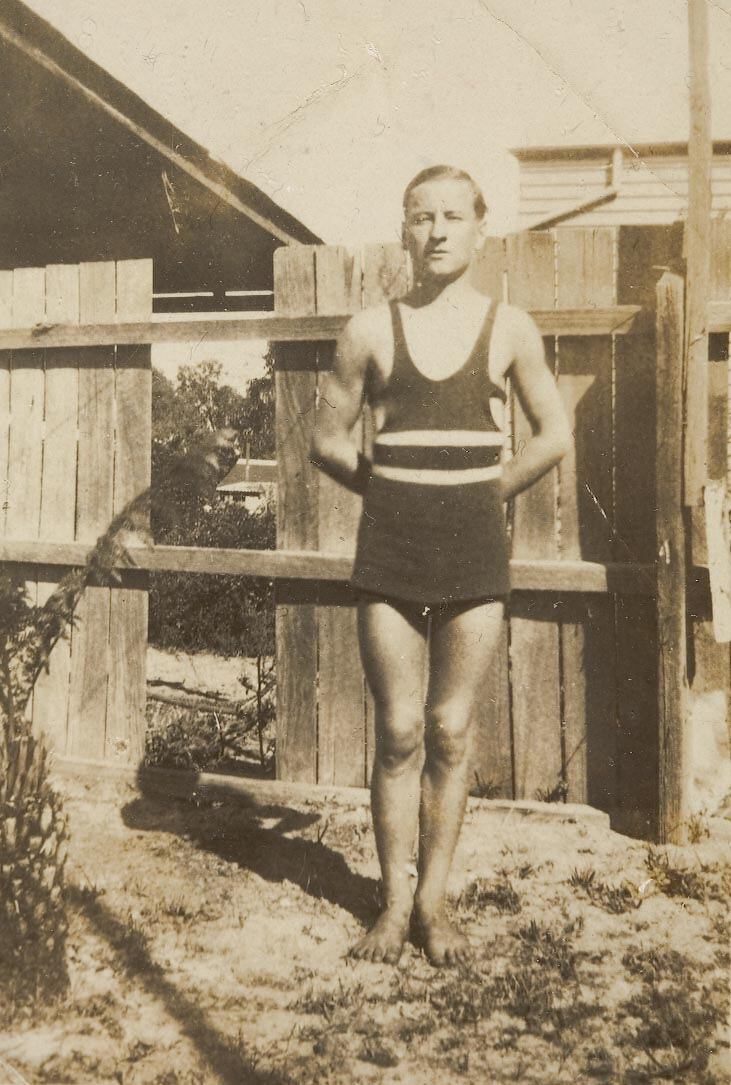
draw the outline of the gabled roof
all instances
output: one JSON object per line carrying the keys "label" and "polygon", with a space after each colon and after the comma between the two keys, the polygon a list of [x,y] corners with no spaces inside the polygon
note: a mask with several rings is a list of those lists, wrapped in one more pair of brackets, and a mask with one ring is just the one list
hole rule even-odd
{"label": "gabled roof", "polygon": [[0,38],[20,50],[96,104],[103,111],[147,142],[177,166],[188,167],[192,175],[226,201],[283,241],[317,243],[320,239],[254,185],[214,158],[200,145],[177,128],[123,84],[79,50],[56,29],[18,0],[3,0],[0,9]]}

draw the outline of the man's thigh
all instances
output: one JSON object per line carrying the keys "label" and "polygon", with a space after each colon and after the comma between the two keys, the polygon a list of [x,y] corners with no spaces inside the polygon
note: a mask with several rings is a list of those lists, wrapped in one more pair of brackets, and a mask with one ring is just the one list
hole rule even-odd
{"label": "man's thigh", "polygon": [[423,708],[426,660],[427,619],[416,606],[403,606],[397,601],[390,601],[376,597],[370,598],[363,597],[358,605],[358,624],[361,658],[368,683],[378,709],[401,708],[407,705],[418,705]]}
{"label": "man's thigh", "polygon": [[461,706],[468,713],[479,696],[487,676],[489,666],[499,641],[504,614],[503,600],[490,600],[468,606],[446,607],[434,614],[431,627],[429,654],[429,680],[426,705],[433,708],[443,705]]}

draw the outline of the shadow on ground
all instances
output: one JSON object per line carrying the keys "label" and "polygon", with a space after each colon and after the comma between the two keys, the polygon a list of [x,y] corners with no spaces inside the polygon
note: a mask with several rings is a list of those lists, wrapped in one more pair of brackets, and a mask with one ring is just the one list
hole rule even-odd
{"label": "shadow on ground", "polygon": [[258,1071],[239,1043],[233,1042],[219,1032],[196,1003],[186,996],[165,977],[163,968],[152,956],[144,933],[122,921],[97,897],[75,886],[69,886],[69,901],[106,940],[115,954],[119,966],[134,982],[142,984],[150,994],[164,1004],[169,1013],[181,1024],[182,1029],[208,1063],[222,1085],[285,1085],[286,1079],[275,1072]]}
{"label": "shadow on ground", "polygon": [[378,911],[378,882],[351,869],[341,853],[325,845],[322,839],[312,840],[286,834],[299,832],[320,820],[321,815],[314,812],[305,813],[282,805],[228,804],[197,806],[188,801],[165,799],[153,794],[143,794],[122,808],[123,823],[135,831],[159,831],[177,834],[202,849],[274,883],[291,882],[317,900],[326,900],[347,912],[363,924],[371,925]]}

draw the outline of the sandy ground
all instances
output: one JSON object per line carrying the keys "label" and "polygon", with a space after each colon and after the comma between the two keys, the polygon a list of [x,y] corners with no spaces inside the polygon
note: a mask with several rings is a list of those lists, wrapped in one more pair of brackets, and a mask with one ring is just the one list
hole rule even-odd
{"label": "sandy ground", "polygon": [[188,691],[218,694],[230,700],[240,700],[248,694],[239,679],[244,674],[253,680],[256,675],[256,660],[240,657],[225,657],[210,653],[188,653],[163,650],[150,646],[147,651],[147,682],[162,683],[182,683]]}
{"label": "sandy ground", "polygon": [[709,1083],[731,1080],[718,1022],[727,1007],[728,944],[729,822],[708,823],[713,835],[690,847],[653,850],[611,832],[601,820],[578,817],[559,807],[549,819],[495,810],[488,802],[471,803],[451,879],[454,913],[470,936],[475,958],[468,968],[436,970],[410,945],[397,968],[347,960],[345,951],[374,915],[378,873],[367,806],[319,799],[262,807],[168,802],[116,785],[108,790],[66,782],[72,834],[68,873],[71,884],[70,992],[47,1016],[0,1030],[0,1057],[30,1082],[120,1082],[124,1085],[391,1082],[541,1083],[675,1081]]}

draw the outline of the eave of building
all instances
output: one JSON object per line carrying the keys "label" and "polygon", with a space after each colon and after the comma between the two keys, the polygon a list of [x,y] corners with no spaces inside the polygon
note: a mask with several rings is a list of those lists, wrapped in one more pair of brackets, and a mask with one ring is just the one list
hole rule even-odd
{"label": "eave of building", "polygon": [[[628,158],[675,157],[687,156],[688,152],[688,142],[657,142],[653,143],[614,143],[583,145],[563,145],[511,148],[510,153],[520,162],[571,160],[590,160],[611,157],[617,146]],[[731,155],[731,140],[718,140],[713,142],[713,155]]]}
{"label": "eave of building", "polygon": [[21,51],[159,153],[163,157],[207,188],[218,198],[246,216],[282,243],[316,243],[321,239],[257,188],[224,164],[215,160],[204,148],[178,129],[129,89],[71,44],[62,34],[18,0],[4,0],[0,12],[0,39]]}

